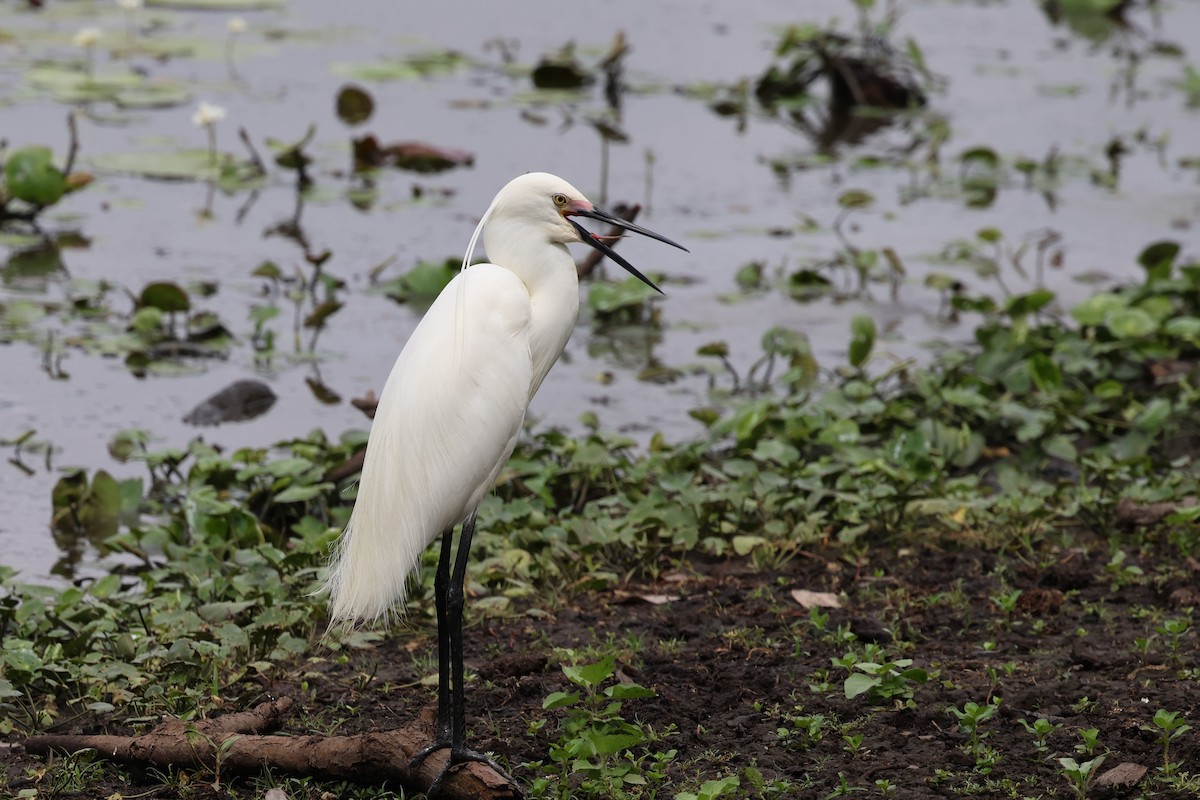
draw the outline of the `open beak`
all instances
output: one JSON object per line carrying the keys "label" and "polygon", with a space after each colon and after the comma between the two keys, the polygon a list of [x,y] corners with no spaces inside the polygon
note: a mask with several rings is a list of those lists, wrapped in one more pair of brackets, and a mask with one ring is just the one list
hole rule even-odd
{"label": "open beak", "polygon": [[662,290],[597,236],[570,217],[575,216],[587,217],[605,222],[631,232],[640,234],[657,240],[687,252],[686,248],[666,237],[593,207],[589,209],[573,209],[567,213],[566,218],[578,233],[582,241],[595,248],[649,286],[662,294]]}

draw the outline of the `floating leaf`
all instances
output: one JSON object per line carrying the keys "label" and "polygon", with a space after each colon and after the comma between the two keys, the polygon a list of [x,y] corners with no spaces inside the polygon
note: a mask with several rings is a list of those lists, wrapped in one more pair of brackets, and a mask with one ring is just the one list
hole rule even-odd
{"label": "floating leaf", "polygon": [[98,169],[106,172],[135,175],[148,178],[171,180],[209,180],[218,176],[223,163],[230,163],[228,156],[219,155],[215,165],[209,151],[205,149],[189,149],[170,152],[151,152],[107,153],[91,157],[91,163]]}
{"label": "floating leaf", "polygon": [[14,151],[7,159],[4,170],[5,185],[12,196],[29,203],[44,206],[51,205],[59,200],[68,188],[64,174],[52,163],[52,153],[50,149],[42,146],[31,146]]}
{"label": "floating leaf", "polygon": [[349,125],[358,125],[370,118],[374,109],[374,102],[370,94],[363,88],[353,85],[348,85],[341,88],[336,98],[336,113],[341,120]]}
{"label": "floating leaf", "polygon": [[864,208],[872,204],[875,199],[873,194],[863,190],[852,189],[844,192],[838,197],[837,201],[840,206],[845,209]]}
{"label": "floating leaf", "polygon": [[1148,280],[1163,279],[1169,278],[1173,264],[1182,248],[1176,241],[1161,241],[1145,247],[1138,257],[1138,263],[1146,270]]}
{"label": "floating leaf", "polygon": [[158,82],[141,86],[131,87],[117,91],[113,96],[113,100],[118,106],[128,109],[143,109],[166,108],[184,105],[191,102],[192,95],[188,88],[179,84]]}
{"label": "floating leaf", "polygon": [[149,284],[143,289],[139,299],[139,307],[144,308],[155,308],[165,312],[176,312],[189,310],[191,306],[187,292],[176,284],[169,282],[158,282]]}
{"label": "floating leaf", "polygon": [[289,0],[144,0],[147,7],[179,10],[224,11],[229,12],[277,9],[286,7]]}
{"label": "floating leaf", "polygon": [[368,63],[346,62],[337,62],[330,64],[330,69],[334,74],[345,78],[368,81],[414,80],[432,76],[450,74],[470,64],[471,60],[462,54],[452,50],[443,50],[409,55],[403,58]]}

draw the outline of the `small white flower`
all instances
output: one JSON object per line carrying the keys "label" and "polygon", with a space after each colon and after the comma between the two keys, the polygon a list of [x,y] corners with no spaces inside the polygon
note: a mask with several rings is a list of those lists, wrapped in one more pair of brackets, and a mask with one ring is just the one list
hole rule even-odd
{"label": "small white flower", "polygon": [[225,117],[226,113],[223,108],[204,102],[200,102],[192,118],[193,124],[199,127],[210,127],[214,125]]}
{"label": "small white flower", "polygon": [[241,16],[236,16],[229,19],[227,23],[228,32],[233,35],[244,33],[247,28],[247,23]]}
{"label": "small white flower", "polygon": [[102,37],[103,31],[97,28],[83,28],[76,33],[72,38],[72,42],[76,47],[85,48],[90,48],[96,45]]}
{"label": "small white flower", "polygon": [[118,6],[122,9],[128,12],[132,12],[143,7],[144,4],[144,0],[116,0]]}

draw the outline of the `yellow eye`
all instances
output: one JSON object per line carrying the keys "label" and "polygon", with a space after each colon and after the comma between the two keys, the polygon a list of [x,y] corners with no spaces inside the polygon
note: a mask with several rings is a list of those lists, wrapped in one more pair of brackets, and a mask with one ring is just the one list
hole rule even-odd
{"label": "yellow eye", "polygon": [[558,193],[552,196],[553,202],[558,206],[564,206],[568,204],[569,199],[565,194]]}

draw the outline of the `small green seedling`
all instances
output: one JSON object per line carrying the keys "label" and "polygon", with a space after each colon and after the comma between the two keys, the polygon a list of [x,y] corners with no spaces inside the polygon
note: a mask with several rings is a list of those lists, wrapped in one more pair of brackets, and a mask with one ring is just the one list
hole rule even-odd
{"label": "small green seedling", "polygon": [[1078,733],[1082,741],[1074,747],[1075,751],[1083,755],[1089,756],[1093,754],[1098,746],[1099,731],[1096,727],[1095,728],[1079,729]]}
{"label": "small green seedling", "polygon": [[999,698],[995,698],[986,705],[981,705],[974,702],[966,702],[962,709],[948,707],[946,711],[958,719],[960,728],[969,737],[967,751],[978,760],[982,753],[982,741],[988,734],[980,730],[980,725],[994,716],[999,708],[1000,702]]}
{"label": "small green seedling", "polygon": [[[620,714],[624,701],[655,696],[654,692],[635,683],[617,683],[603,688],[616,674],[615,657],[610,655],[599,662],[580,666],[563,666],[562,672],[580,691],[550,693],[543,702],[544,710],[563,709],[566,717],[559,723],[560,740],[550,748],[551,765],[543,767],[544,771],[558,776],[558,791],[576,793],[565,796],[613,797],[621,795],[616,789],[648,783],[647,777],[640,768],[642,760],[632,755],[631,750],[646,741],[648,733],[641,725],[626,721]],[[582,775],[583,781],[573,791],[569,778]],[[539,793],[550,789],[549,785],[538,785]]]}
{"label": "small green seedling", "polygon": [[1036,749],[1038,753],[1044,755],[1049,752],[1047,741],[1051,734],[1062,727],[1062,725],[1052,723],[1047,719],[1043,717],[1039,717],[1031,723],[1023,718],[1019,720],[1020,724],[1030,733],[1034,736]]}
{"label": "small green seedling", "polygon": [[728,776],[719,780],[708,780],[695,792],[680,792],[674,795],[674,800],[714,800],[732,793],[741,785],[738,776]]}
{"label": "small green seedling", "polygon": [[1156,734],[1156,741],[1163,746],[1163,764],[1162,771],[1167,775],[1173,775],[1180,764],[1170,762],[1170,744],[1181,737],[1193,728],[1181,719],[1178,712],[1169,712],[1164,709],[1158,709],[1155,714],[1151,724],[1142,724],[1138,729]]}
{"label": "small green seedling", "polygon": [[913,700],[915,689],[928,681],[928,674],[926,670],[912,666],[912,659],[898,659],[890,662],[880,658],[880,663],[848,659],[835,660],[835,664],[851,671],[844,683],[845,698],[850,699],[866,694],[869,701],[877,705],[891,705],[895,703],[910,705]]}
{"label": "small green seedling", "polygon": [[1192,627],[1187,619],[1173,618],[1164,620],[1154,631],[1160,635],[1166,638],[1171,662],[1177,666],[1180,662],[1180,654],[1182,639]]}
{"label": "small green seedling", "polygon": [[1081,764],[1071,757],[1063,757],[1058,760],[1064,772],[1064,776],[1070,785],[1075,796],[1076,800],[1085,800],[1088,791],[1093,781],[1099,767],[1105,760],[1105,756],[1100,756]]}

